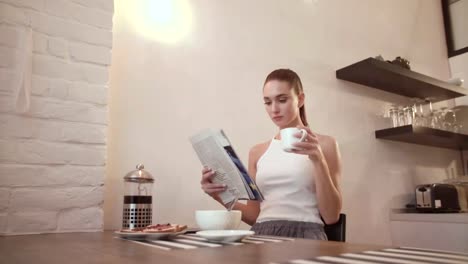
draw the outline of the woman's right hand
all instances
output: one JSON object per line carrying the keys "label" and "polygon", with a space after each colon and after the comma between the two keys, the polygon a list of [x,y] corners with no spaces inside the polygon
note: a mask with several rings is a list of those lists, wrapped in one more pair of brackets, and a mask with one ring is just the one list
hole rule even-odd
{"label": "woman's right hand", "polygon": [[203,191],[215,199],[218,200],[218,194],[226,190],[226,185],[224,184],[217,184],[212,182],[212,180],[215,175],[215,171],[210,168],[206,167],[205,166],[202,170],[202,178],[200,183]]}

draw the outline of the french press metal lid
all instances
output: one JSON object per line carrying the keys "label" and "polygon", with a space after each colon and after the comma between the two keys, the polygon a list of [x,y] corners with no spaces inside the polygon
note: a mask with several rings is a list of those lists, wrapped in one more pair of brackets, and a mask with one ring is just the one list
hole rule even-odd
{"label": "french press metal lid", "polygon": [[136,166],[136,170],[134,170],[130,172],[125,175],[124,180],[128,182],[135,182],[146,183],[146,182],[150,183],[154,182],[154,178],[152,176],[148,171],[144,170],[144,166],[143,164],[139,164]]}

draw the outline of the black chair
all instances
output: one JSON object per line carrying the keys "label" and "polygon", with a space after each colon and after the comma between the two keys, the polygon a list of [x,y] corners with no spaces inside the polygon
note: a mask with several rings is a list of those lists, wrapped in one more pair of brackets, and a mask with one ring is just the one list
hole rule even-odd
{"label": "black chair", "polygon": [[326,225],[324,226],[324,230],[327,236],[329,241],[336,241],[345,242],[346,236],[346,215],[344,214],[340,214],[338,222],[335,223],[330,225]]}

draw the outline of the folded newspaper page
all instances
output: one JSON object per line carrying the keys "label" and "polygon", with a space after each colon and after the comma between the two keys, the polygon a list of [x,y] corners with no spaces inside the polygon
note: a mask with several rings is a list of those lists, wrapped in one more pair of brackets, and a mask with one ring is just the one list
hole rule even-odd
{"label": "folded newspaper page", "polygon": [[226,184],[227,190],[219,194],[220,198],[225,205],[230,205],[238,200],[263,200],[263,196],[255,183],[250,176],[232,147],[224,132],[220,129],[206,129],[190,137],[191,143],[203,166],[211,168],[215,171],[215,175],[213,179],[213,183]]}

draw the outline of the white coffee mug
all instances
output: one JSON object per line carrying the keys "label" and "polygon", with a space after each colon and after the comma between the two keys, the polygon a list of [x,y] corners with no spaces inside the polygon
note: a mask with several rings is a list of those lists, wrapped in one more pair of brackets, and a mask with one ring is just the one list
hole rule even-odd
{"label": "white coffee mug", "polygon": [[[294,127],[290,127],[292,128],[287,128],[283,129],[280,131],[282,147],[284,151],[288,152],[292,152],[294,150],[298,150],[297,148],[293,146],[293,144],[298,142],[302,142],[306,139],[307,135],[307,131],[305,129],[301,129]],[[294,135],[298,133],[299,133],[299,131],[303,135],[299,138]]]}

